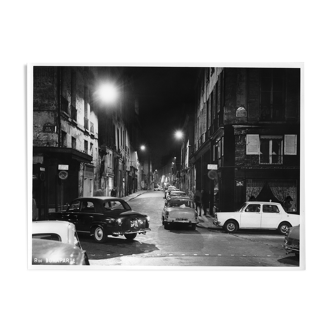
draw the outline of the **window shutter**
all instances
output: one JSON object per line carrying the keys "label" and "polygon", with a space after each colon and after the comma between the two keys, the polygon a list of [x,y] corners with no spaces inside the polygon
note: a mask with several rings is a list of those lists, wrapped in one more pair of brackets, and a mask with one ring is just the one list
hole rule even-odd
{"label": "window shutter", "polygon": [[285,135],[284,152],[285,155],[297,155],[297,135]]}
{"label": "window shutter", "polygon": [[257,134],[248,134],[246,137],[246,154],[249,155],[259,155],[260,153],[260,144],[259,135]]}

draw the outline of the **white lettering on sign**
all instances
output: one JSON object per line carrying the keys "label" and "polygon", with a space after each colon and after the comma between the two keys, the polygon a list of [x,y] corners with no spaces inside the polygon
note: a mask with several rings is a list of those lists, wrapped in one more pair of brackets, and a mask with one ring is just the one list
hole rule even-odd
{"label": "white lettering on sign", "polygon": [[218,169],[218,165],[216,164],[208,164],[207,167],[207,169],[212,170],[217,170]]}
{"label": "white lettering on sign", "polygon": [[59,164],[58,166],[58,170],[69,170],[69,165],[63,165]]}

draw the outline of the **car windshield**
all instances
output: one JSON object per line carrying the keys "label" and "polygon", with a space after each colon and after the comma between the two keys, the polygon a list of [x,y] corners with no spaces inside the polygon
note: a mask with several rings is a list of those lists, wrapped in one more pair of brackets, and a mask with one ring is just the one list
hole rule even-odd
{"label": "car windshield", "polygon": [[103,204],[106,211],[121,210],[131,210],[131,207],[125,201],[113,200],[108,200],[110,201],[105,201],[104,204]]}
{"label": "car windshield", "polygon": [[181,207],[179,208],[188,207],[193,208],[193,202],[188,200],[175,200],[177,201],[173,201],[169,202],[169,207]]}
{"label": "car windshield", "polygon": [[185,193],[180,191],[172,191],[171,194],[171,196],[178,196],[185,195]]}

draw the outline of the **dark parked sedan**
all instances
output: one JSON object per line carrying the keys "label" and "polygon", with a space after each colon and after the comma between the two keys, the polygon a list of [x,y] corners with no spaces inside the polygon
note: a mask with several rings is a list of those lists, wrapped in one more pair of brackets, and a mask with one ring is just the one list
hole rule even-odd
{"label": "dark parked sedan", "polygon": [[97,242],[104,242],[109,235],[114,236],[124,235],[128,240],[132,240],[139,234],[146,234],[146,231],[150,231],[149,224],[149,217],[150,216],[133,211],[127,202],[122,199],[114,197],[96,197],[83,197],[75,199],[69,206],[66,211],[61,214],[62,220],[66,220],[75,224],[77,232],[88,233],[92,235]]}

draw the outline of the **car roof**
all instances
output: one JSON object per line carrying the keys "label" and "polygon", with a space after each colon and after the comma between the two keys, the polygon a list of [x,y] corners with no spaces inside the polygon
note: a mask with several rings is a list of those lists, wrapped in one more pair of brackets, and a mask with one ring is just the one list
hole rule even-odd
{"label": "car roof", "polygon": [[281,204],[277,202],[261,201],[248,201],[244,203],[257,204],[269,204],[273,205],[274,204],[279,205]]}
{"label": "car roof", "polygon": [[94,196],[90,197],[79,197],[74,200],[83,200],[81,201],[90,200],[97,200],[101,201],[110,200],[120,200],[125,201],[122,198],[110,196]]}
{"label": "car roof", "polygon": [[176,201],[183,200],[188,201],[186,200],[194,201],[188,196],[176,196],[172,197],[169,201]]}

